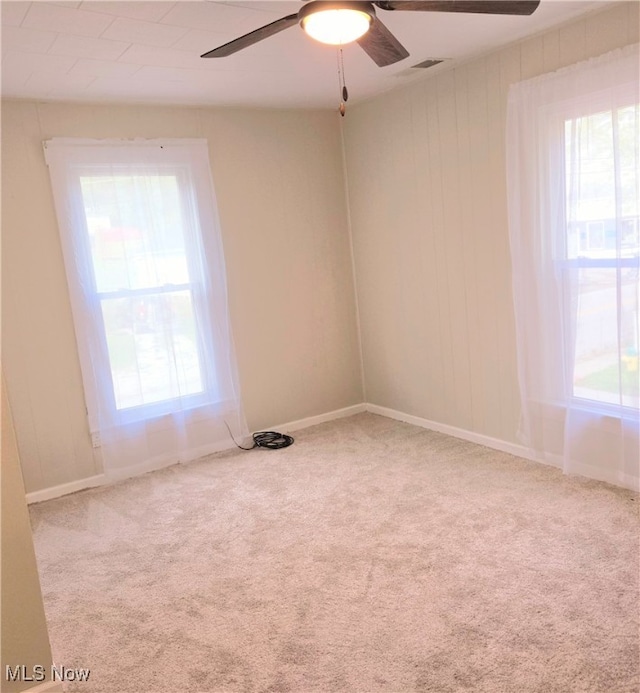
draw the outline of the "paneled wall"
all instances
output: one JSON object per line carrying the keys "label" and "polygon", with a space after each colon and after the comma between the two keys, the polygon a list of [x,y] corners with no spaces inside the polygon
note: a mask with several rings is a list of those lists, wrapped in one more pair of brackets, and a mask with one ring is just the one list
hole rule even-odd
{"label": "paneled wall", "polygon": [[450,70],[434,71],[433,76],[349,109],[345,122],[346,157],[367,402],[509,442],[517,442],[519,406],[508,234],[504,138],[507,94],[510,83],[538,75],[638,41],[638,2],[620,3]]}
{"label": "paneled wall", "polygon": [[101,471],[99,453],[91,448],[63,264],[42,141],[52,137],[205,137],[208,141],[223,231],[231,313],[248,424],[255,430],[349,406],[364,401],[515,443],[519,412],[507,223],[504,136],[508,84],[638,41],[638,2],[618,4],[481,58],[350,108],[343,122],[353,246],[366,390],[363,394],[339,124],[334,112],[276,111],[92,105],[7,101],[2,105],[2,342],[4,367],[28,492],[94,476]]}
{"label": "paneled wall", "polygon": [[27,492],[87,478],[102,472],[99,454],[91,446],[61,250],[41,141],[54,137],[196,137],[207,138],[220,213],[227,266],[230,306],[244,402],[250,429],[257,430],[363,402],[339,127],[336,113],[62,104],[7,100],[2,106],[2,353]]}
{"label": "paneled wall", "polygon": [[13,424],[4,384],[2,379],[1,412],[2,457],[1,462],[2,488],[1,493],[1,529],[2,551],[1,561],[2,581],[2,609],[0,666],[2,670],[2,692],[15,693],[33,687],[26,681],[8,681],[6,666],[11,667],[14,672],[17,665],[24,665],[29,673],[37,665],[44,666],[49,681],[52,658],[30,525]]}

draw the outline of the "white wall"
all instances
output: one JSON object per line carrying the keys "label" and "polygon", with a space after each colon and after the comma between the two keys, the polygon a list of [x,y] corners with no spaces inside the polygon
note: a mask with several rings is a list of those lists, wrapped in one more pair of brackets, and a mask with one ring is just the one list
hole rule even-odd
{"label": "white wall", "polygon": [[345,121],[346,154],[367,402],[509,442],[516,442],[519,408],[507,214],[504,136],[508,85],[638,41],[638,2],[620,3],[468,63],[350,108]]}
{"label": "white wall", "polygon": [[100,457],[91,449],[79,366],[56,221],[41,142],[54,136],[101,137],[203,137],[207,139],[220,212],[228,275],[230,305],[244,402],[250,429],[255,430],[360,403],[363,399],[343,176],[340,133],[335,112],[254,111],[68,104],[7,101],[2,104],[2,277],[3,361],[28,493],[101,473]]}
{"label": "white wall", "polygon": [[504,157],[504,125],[508,84],[638,41],[638,2],[622,3],[409,86],[349,108],[344,129],[366,390],[362,389],[338,118],[335,113],[89,105],[7,101],[2,108],[3,359],[28,492],[93,476],[101,471],[99,458],[91,448],[59,240],[41,142],[53,136],[104,137],[207,137],[220,209],[228,273],[231,311],[249,428],[255,430],[365,401],[480,434],[515,443],[519,413],[506,208]]}
{"label": "white wall", "polygon": [[24,665],[28,674],[33,675],[35,665],[45,666],[46,678],[50,679],[52,658],[37,567],[16,441],[3,379],[2,384],[1,421],[2,456],[1,461],[2,489],[1,497],[2,555],[1,563],[2,583],[2,611],[0,672],[1,690],[7,693],[16,693],[32,686],[28,681],[7,681],[6,667],[10,666],[14,672],[17,666]]}

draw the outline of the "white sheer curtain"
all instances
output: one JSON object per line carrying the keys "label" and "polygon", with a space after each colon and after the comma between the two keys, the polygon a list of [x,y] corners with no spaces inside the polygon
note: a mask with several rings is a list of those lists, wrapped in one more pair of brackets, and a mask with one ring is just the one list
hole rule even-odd
{"label": "white sheer curtain", "polygon": [[638,45],[634,45],[547,75],[513,85],[509,94],[507,126],[507,164],[510,237],[522,412],[521,439],[539,459],[562,465],[566,473],[576,473],[637,489],[640,475],[639,416],[640,386],[638,365],[640,241],[639,237],[640,181],[639,134],[640,130]]}
{"label": "white sheer curtain", "polygon": [[225,266],[206,140],[84,140],[57,138],[44,143],[56,207],[79,352],[91,434],[102,455],[106,476],[115,479],[198,457],[232,444],[225,422],[239,438],[248,434],[241,403],[227,301]]}

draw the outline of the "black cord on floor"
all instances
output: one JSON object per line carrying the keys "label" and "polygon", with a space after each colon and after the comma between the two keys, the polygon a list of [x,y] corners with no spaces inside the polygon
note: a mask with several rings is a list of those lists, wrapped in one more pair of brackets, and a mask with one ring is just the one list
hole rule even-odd
{"label": "black cord on floor", "polygon": [[270,449],[279,449],[290,446],[294,441],[293,437],[278,432],[270,431],[265,431],[253,433],[254,447],[262,447]]}
{"label": "black cord on floor", "polygon": [[257,447],[261,447],[269,449],[279,449],[287,447],[294,443],[294,438],[288,435],[272,431],[264,431],[253,433],[253,438],[254,444],[250,447],[244,447],[238,444],[233,435],[229,426],[225,421],[229,433],[235,444],[239,449],[246,450],[251,450]]}

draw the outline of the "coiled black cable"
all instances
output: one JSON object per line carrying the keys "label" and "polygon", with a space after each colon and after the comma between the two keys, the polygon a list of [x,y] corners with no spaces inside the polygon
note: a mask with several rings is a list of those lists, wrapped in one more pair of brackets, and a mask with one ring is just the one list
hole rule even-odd
{"label": "coiled black cable", "polygon": [[265,431],[253,433],[254,447],[262,447],[270,449],[279,449],[290,446],[294,441],[293,437],[278,432],[270,431]]}
{"label": "coiled black cable", "polygon": [[281,449],[289,446],[294,443],[294,438],[288,435],[273,431],[263,431],[257,432],[252,435],[254,443],[251,447],[244,447],[238,444],[234,437],[227,423],[225,422],[230,435],[237,447],[243,450],[251,450],[257,447],[272,449]]}

